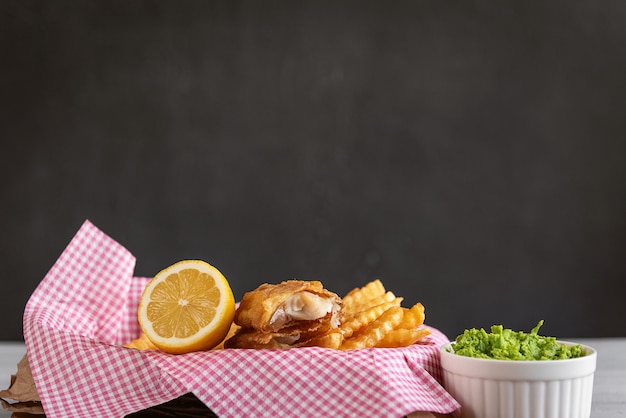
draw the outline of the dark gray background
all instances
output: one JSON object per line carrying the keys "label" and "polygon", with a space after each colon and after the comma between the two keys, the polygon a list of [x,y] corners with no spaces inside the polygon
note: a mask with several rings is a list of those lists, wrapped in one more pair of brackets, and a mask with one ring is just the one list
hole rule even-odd
{"label": "dark gray background", "polygon": [[137,256],[137,275],[149,276],[180,258],[202,258],[217,266],[228,277],[237,298],[263,282],[276,282],[290,278],[318,279],[340,295],[377,277],[410,305],[420,300],[426,307],[427,322],[453,337],[465,328],[498,324],[526,330],[545,318],[544,332],[562,337],[626,336],[623,306],[626,240],[626,1],[593,0],[567,2],[417,1],[405,2],[75,1],[0,1],[1,248],[0,340],[21,340],[21,317],[27,298],[86,218],[94,223]]}

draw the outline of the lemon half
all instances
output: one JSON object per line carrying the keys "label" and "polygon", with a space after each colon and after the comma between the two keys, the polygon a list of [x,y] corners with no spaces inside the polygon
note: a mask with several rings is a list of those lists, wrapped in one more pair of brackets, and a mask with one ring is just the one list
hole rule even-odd
{"label": "lemon half", "polygon": [[164,352],[178,354],[210,349],[218,345],[226,336],[234,319],[235,303],[233,293],[227,280],[218,269],[201,260],[183,260],[168,267],[156,274],[143,291],[139,304],[138,319],[143,332],[154,345]]}

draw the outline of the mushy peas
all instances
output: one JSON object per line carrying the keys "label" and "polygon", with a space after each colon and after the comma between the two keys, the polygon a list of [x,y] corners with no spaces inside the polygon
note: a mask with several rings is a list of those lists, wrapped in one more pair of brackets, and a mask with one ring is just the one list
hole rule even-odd
{"label": "mushy peas", "polygon": [[580,345],[569,346],[558,342],[555,337],[547,337],[538,335],[539,329],[543,324],[543,319],[529,333],[504,329],[502,325],[495,325],[491,327],[491,333],[487,333],[484,329],[470,329],[458,336],[452,346],[455,354],[469,357],[505,360],[552,360],[576,358],[585,355]]}

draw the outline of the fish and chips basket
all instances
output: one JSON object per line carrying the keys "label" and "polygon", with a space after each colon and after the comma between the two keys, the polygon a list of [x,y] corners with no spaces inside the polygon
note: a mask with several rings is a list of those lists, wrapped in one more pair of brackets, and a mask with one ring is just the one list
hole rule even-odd
{"label": "fish and chips basket", "polygon": [[23,324],[28,361],[44,413],[49,417],[90,417],[98,416],[121,417],[191,394],[218,417],[271,416],[317,417],[322,416],[370,416],[403,417],[422,410],[437,414],[449,414],[459,409],[459,404],[443,387],[438,347],[450,341],[437,329],[423,325],[432,332],[420,342],[403,348],[372,348],[344,351],[318,347],[306,347],[284,350],[229,349],[201,351],[175,355],[155,350],[140,350],[123,346],[142,334],[136,318],[140,294],[150,279],[134,276],[135,259],[131,252],[86,220],[61,255],[30,297],[25,309]]}

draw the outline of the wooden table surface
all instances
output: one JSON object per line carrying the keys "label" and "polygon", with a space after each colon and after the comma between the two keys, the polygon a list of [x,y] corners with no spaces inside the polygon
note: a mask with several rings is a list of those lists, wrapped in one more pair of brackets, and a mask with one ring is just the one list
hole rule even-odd
{"label": "wooden table surface", "polygon": [[[570,339],[582,344],[589,345],[598,351],[597,367],[594,379],[594,387],[591,418],[611,418],[626,417],[626,338],[607,338],[605,339]],[[0,342],[0,389],[6,389],[9,385],[10,375],[15,373],[17,363],[25,353],[24,343]],[[8,418],[12,415],[5,410],[0,408],[0,418]]]}

